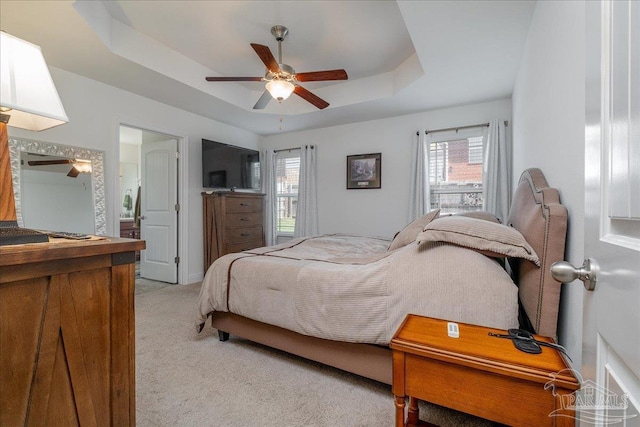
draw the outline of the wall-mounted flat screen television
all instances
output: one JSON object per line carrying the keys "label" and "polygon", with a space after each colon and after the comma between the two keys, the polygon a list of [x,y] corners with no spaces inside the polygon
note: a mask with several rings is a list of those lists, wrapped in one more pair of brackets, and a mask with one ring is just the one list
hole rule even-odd
{"label": "wall-mounted flat screen television", "polygon": [[255,150],[239,147],[205,139],[202,139],[202,179],[204,188],[221,189],[237,189],[260,190],[260,165],[259,152]]}

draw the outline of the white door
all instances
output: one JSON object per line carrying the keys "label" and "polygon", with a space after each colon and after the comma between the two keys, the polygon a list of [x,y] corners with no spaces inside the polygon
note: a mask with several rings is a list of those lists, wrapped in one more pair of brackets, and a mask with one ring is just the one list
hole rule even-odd
{"label": "white door", "polygon": [[582,408],[580,412],[581,425],[603,425],[640,426],[640,127],[640,1],[586,1],[586,83],[585,210],[585,257],[593,259],[598,265],[595,290],[585,293],[584,303]]}
{"label": "white door", "polygon": [[178,159],[177,140],[171,139],[166,141],[143,143],[141,150],[141,166],[142,180],[141,203],[141,239],[146,240],[146,249],[141,251],[140,262],[140,276],[144,278],[172,283],[177,283],[178,250],[177,245],[178,238],[177,233],[178,214],[177,175]]}

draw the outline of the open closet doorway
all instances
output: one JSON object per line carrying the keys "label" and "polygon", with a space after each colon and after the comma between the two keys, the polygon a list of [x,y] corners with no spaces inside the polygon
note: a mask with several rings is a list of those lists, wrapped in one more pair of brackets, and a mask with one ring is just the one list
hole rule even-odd
{"label": "open closet doorway", "polygon": [[179,255],[179,237],[178,228],[180,211],[179,196],[179,137],[128,126],[120,125],[120,233],[121,237],[138,238],[146,241],[146,249],[140,252],[136,266],[141,278],[173,284],[178,283]]}

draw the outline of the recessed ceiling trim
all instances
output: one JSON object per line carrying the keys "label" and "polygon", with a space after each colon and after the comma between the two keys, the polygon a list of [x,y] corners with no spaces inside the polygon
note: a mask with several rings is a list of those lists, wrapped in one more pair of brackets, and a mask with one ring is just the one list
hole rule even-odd
{"label": "recessed ceiling trim", "polygon": [[[251,90],[240,84],[218,84],[207,82],[203,77],[220,74],[166,46],[113,17],[101,1],[75,1],[74,8],[111,52],[128,60],[245,110],[258,113],[294,115],[318,111],[302,103],[288,100],[281,103],[273,102],[262,110],[251,110],[263,91]],[[405,86],[420,78],[424,74],[419,62],[414,54],[393,71],[363,78],[331,84],[323,83],[323,87],[314,90],[319,96],[333,99],[329,108],[352,105],[391,97]]]}

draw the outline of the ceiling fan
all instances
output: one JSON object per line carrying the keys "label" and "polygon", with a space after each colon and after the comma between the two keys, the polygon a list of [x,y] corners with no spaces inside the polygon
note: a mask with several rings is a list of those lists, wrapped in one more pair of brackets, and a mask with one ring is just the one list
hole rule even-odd
{"label": "ceiling fan", "polygon": [[326,108],[330,104],[297,83],[299,82],[341,80],[348,80],[347,72],[343,69],[298,73],[290,66],[282,62],[282,43],[289,31],[286,27],[279,25],[271,27],[271,34],[275,36],[278,43],[278,62],[274,57],[269,48],[263,45],[251,43],[252,47],[265,65],[267,69],[264,77],[206,77],[206,81],[215,82],[242,81],[255,81],[266,82],[265,91],[252,109],[264,109],[272,97],[280,102],[294,93],[320,109]]}
{"label": "ceiling fan", "polygon": [[69,177],[76,178],[82,173],[91,173],[92,169],[90,160],[72,159],[58,159],[54,160],[45,160],[29,161],[27,162],[29,166],[40,166],[53,165],[68,164],[73,165],[67,175]]}

